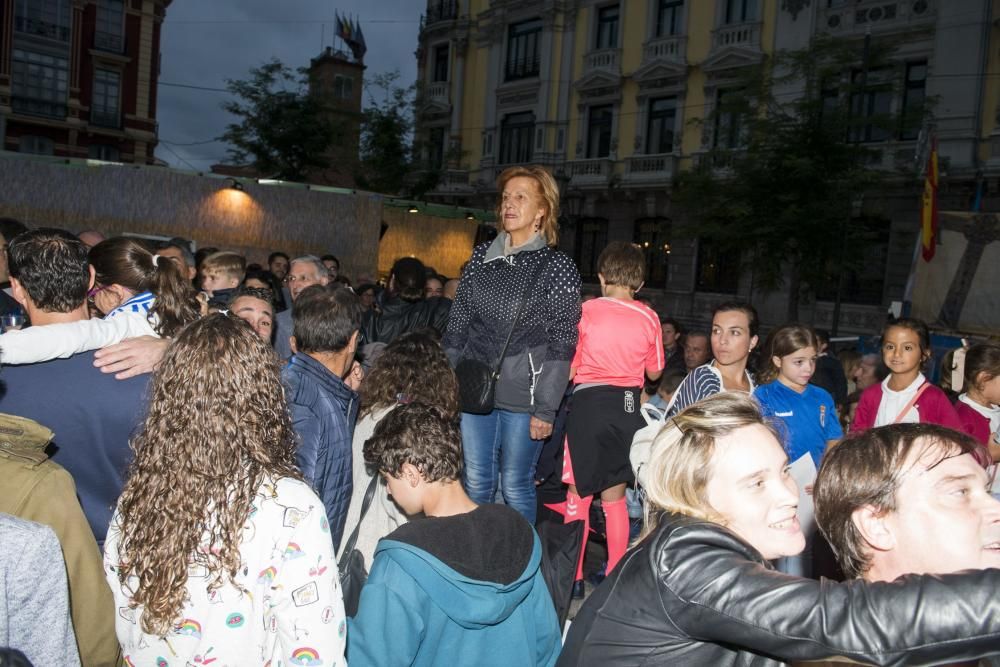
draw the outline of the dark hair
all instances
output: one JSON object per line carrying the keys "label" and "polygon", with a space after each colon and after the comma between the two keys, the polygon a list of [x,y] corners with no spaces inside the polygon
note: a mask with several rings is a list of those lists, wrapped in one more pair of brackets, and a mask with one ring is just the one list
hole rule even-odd
{"label": "dark hair", "polygon": [[198,249],[195,253],[195,267],[200,270],[202,262],[209,256],[219,251],[219,248],[210,246]]}
{"label": "dark hair", "polygon": [[283,301],[280,301],[281,297],[281,284],[277,277],[270,270],[259,269],[248,269],[244,275],[241,285],[245,286],[246,282],[251,279],[259,280],[267,285],[272,293],[272,302],[276,305],[283,305]]}
{"label": "dark hair", "polygon": [[966,353],[964,373],[965,386],[980,389],[980,375],[985,374],[987,382],[1000,375],[1000,345],[992,343],[983,343],[972,346]]}
{"label": "dark hair", "polygon": [[906,423],[878,427],[848,436],[824,455],[813,490],[817,523],[833,550],[845,574],[852,578],[862,576],[871,566],[871,557],[865,540],[852,519],[855,510],[870,506],[880,513],[889,513],[897,510],[898,491],[905,473],[903,467],[911,451],[922,446],[918,459],[934,449],[938,458],[929,468],[950,457],[975,452],[979,444],[969,436],[939,425],[924,423]]}
{"label": "dark hair", "polygon": [[775,356],[781,358],[811,346],[818,354],[819,348],[818,340],[814,332],[810,327],[799,324],[787,324],[771,331],[765,343],[760,357],[757,378],[758,383],[763,384],[774,381],[779,376],[779,370],[772,361]]}
{"label": "dark hair", "polygon": [[679,321],[674,318],[670,317],[661,317],[660,319],[661,327],[668,324],[672,326],[676,333],[683,336],[687,332],[683,326]]}
{"label": "dark hair", "polygon": [[170,247],[179,249],[185,263],[188,267],[196,267],[195,255],[191,250],[189,241],[182,237],[173,237],[164,243],[161,247],[165,249]]}
{"label": "dark hair", "polygon": [[321,256],[320,261],[327,261],[327,260],[335,262],[339,271],[340,265],[340,260],[335,256],[331,254],[326,254]]}
{"label": "dark hair", "polygon": [[270,289],[241,286],[231,293],[228,303],[231,305],[240,297],[252,297],[264,301],[273,306],[273,294]]}
{"label": "dark hair", "polygon": [[712,316],[713,322],[715,316],[720,313],[737,311],[742,312],[748,317],[748,330],[751,337],[758,335],[759,327],[759,318],[756,310],[750,303],[739,301],[729,301],[717,305],[713,311]]}
{"label": "dark hair", "polygon": [[358,296],[360,296],[365,292],[369,290],[373,290],[377,295],[377,286],[372,283],[364,283],[353,289]]}
{"label": "dark hair", "polygon": [[292,312],[293,330],[297,349],[301,352],[337,352],[343,350],[349,343],[352,335],[360,329],[362,314],[362,309],[357,296],[352,291],[325,285],[313,285],[304,289],[299,295]]}
{"label": "dark hair", "polygon": [[75,236],[64,230],[51,228],[39,228],[18,234],[12,239],[7,240],[9,276],[19,281],[36,307],[45,312],[66,313],[82,306],[86,300],[90,277],[87,259],[88,247]]}
{"label": "dark hair", "polygon": [[15,219],[7,217],[0,217],[0,234],[8,244],[12,239],[28,230],[27,226]]}
{"label": "dark hair", "polygon": [[276,251],[271,253],[268,257],[267,262],[269,266],[276,258],[283,257],[287,262],[291,262],[289,256],[285,253],[280,251]]}
{"label": "dark hair", "polygon": [[95,280],[98,285],[118,284],[137,293],[153,292],[155,299],[149,315],[158,319],[155,329],[160,336],[173,337],[184,325],[199,319],[200,309],[196,294],[188,281],[182,275],[177,264],[164,257],[155,256],[145,244],[129,237],[115,237],[98,243],[90,249],[89,260],[95,271]]}
{"label": "dark hair", "polygon": [[645,257],[642,250],[635,244],[623,242],[612,242],[605,247],[598,259],[598,271],[603,277],[606,284],[624,286],[634,291],[639,289],[644,281],[646,264]]}
{"label": "dark hair", "polygon": [[391,271],[398,295],[403,301],[416,302],[424,299],[424,290],[426,283],[426,271],[423,263],[417,258],[404,257],[396,260]]}
{"label": "dark hair", "polygon": [[399,405],[378,422],[371,437],[364,444],[363,451],[365,462],[379,471],[394,477],[400,477],[403,464],[409,463],[418,469],[426,482],[433,482],[442,480],[455,481],[461,479],[463,463],[462,442],[458,416],[437,407],[418,402]]}
{"label": "dark hair", "polygon": [[359,416],[367,414],[400,401],[418,400],[438,406],[447,413],[458,414],[458,386],[456,377],[440,343],[425,331],[412,331],[399,336],[387,345],[376,360],[361,386],[361,405]]}
{"label": "dark hair", "polygon": [[921,362],[925,361],[929,356],[931,351],[930,334],[929,329],[925,322],[919,319],[913,318],[899,318],[886,323],[882,333],[882,343],[890,329],[896,327],[908,329],[917,334],[921,351]]}
{"label": "dark hair", "polygon": [[829,345],[830,340],[830,336],[828,331],[824,329],[814,328],[813,330],[819,343],[822,345]]}
{"label": "dark hair", "polygon": [[671,369],[664,372],[664,373],[660,380],[657,390],[664,390],[672,393],[676,391],[687,375],[686,371],[678,369]]}

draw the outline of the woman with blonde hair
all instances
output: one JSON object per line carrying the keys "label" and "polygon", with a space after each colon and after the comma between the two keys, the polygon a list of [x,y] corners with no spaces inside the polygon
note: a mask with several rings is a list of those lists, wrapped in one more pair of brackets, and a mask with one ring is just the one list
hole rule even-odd
{"label": "woman with blonde hair", "polygon": [[730,391],[702,400],[668,421],[654,441],[652,459],[645,465],[646,521],[643,537],[585,602],[571,626],[558,665],[779,665],[793,661],[819,661],[835,657],[875,665],[934,664],[994,653],[1000,621],[983,624],[1000,606],[993,593],[1000,571],[992,570],[944,576],[915,576],[889,583],[812,581],[774,571],[769,560],[798,553],[805,544],[796,516],[798,495],[785,452],[752,398]]}
{"label": "woman with blonde hair", "polygon": [[117,606],[116,631],[127,665],[225,664],[230,665],[317,664],[344,665],[346,623],[329,527],[322,503],[295,468],[295,439],[282,387],[279,362],[269,346],[244,321],[216,313],[185,327],[174,339],[152,381],[149,412],[132,445],[136,454],[105,543],[105,571]]}
{"label": "woman with blonde hair", "polygon": [[[558,243],[559,189],[550,173],[540,166],[521,166],[508,168],[498,177],[498,234],[494,240],[477,246],[462,275],[442,344],[459,374],[466,491],[476,504],[492,502],[502,475],[504,500],[533,524],[536,512],[534,473],[543,440],[551,436],[553,423],[569,379],[570,363],[575,352],[580,316],[580,277],[572,258],[552,248]],[[496,377],[493,395],[479,391],[483,384],[474,381],[488,376]]]}

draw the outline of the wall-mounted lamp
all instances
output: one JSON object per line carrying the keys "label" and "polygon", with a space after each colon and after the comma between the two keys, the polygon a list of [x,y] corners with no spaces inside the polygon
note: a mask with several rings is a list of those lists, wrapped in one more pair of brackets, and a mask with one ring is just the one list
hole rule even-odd
{"label": "wall-mounted lamp", "polygon": [[476,220],[475,216],[471,211],[467,211],[465,216],[467,220],[472,221]]}
{"label": "wall-mounted lamp", "polygon": [[228,183],[228,188],[241,192],[245,191],[244,185],[235,178],[230,177],[226,179]]}
{"label": "wall-mounted lamp", "polygon": [[412,204],[407,209],[408,213],[420,213],[419,209],[416,204]]}

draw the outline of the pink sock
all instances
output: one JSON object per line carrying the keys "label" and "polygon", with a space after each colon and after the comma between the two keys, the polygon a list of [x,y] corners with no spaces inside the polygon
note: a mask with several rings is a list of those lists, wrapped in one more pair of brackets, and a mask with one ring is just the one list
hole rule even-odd
{"label": "pink sock", "polygon": [[610,574],[628,548],[629,526],[629,520],[626,499],[622,498],[616,502],[602,501],[602,507],[606,521],[607,544],[608,550],[608,560],[606,573]]}
{"label": "pink sock", "polygon": [[576,580],[582,580],[583,576],[583,565],[590,526],[589,521],[590,509],[592,501],[592,497],[581,498],[577,494],[567,491],[566,509],[564,523],[568,523],[580,520],[584,521],[584,532],[579,556],[576,576]]}

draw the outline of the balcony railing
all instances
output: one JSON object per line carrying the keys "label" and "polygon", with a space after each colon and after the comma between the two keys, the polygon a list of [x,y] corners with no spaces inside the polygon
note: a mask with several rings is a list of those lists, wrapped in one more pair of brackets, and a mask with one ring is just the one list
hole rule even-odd
{"label": "balcony railing", "polygon": [[124,53],[125,43],[123,35],[97,31],[95,34],[94,48],[103,51],[118,54]]}
{"label": "balcony railing", "polygon": [[607,184],[613,172],[613,161],[609,158],[593,158],[589,159],[574,160],[567,162],[571,185],[603,185]]}
{"label": "balcony railing", "polygon": [[439,101],[448,102],[449,98],[449,82],[431,82],[426,85],[426,95],[427,101]]}
{"label": "balcony railing", "polygon": [[620,72],[620,49],[614,48],[612,49],[602,49],[589,52],[585,56],[585,71],[602,70],[613,72]]}
{"label": "balcony railing", "polygon": [[643,57],[645,61],[660,59],[680,62],[684,62],[686,57],[686,38],[682,36],[671,36],[667,37],[656,38],[649,41],[644,45]]}
{"label": "balcony railing", "polygon": [[757,22],[727,25],[713,30],[713,50],[731,47],[741,47],[750,49],[759,50],[761,45],[761,30],[762,24]]}
{"label": "balcony railing", "polygon": [[458,4],[457,0],[439,0],[428,3],[426,14],[421,16],[420,28],[422,29],[434,23],[455,20],[458,16]]}
{"label": "balcony railing", "polygon": [[821,9],[818,25],[821,29],[833,34],[861,33],[870,29],[874,32],[888,31],[915,24],[934,23],[937,13],[937,0],[865,0],[825,9]]}
{"label": "balcony railing", "polygon": [[669,181],[675,172],[677,157],[671,153],[661,154],[637,155],[625,159],[625,179],[633,182],[640,181]]}

